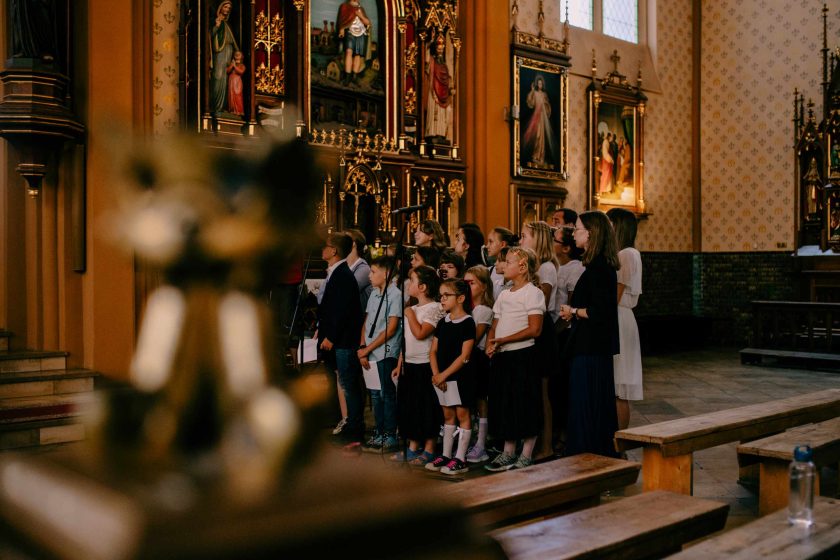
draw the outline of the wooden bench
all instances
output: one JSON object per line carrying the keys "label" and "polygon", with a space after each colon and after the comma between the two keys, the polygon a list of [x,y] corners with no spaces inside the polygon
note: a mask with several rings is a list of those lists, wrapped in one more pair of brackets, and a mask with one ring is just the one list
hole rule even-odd
{"label": "wooden bench", "polygon": [[739,465],[744,466],[759,463],[759,514],[764,516],[787,506],[789,494],[789,480],[788,467],[793,458],[793,450],[796,445],[809,444],[813,451],[813,460],[818,469],[814,492],[819,495],[819,469],[824,466],[836,465],[840,459],[840,418],[835,418],[824,422],[798,427],[779,434],[740,445],[737,447]]}
{"label": "wooden bench", "polygon": [[808,530],[788,525],[786,510],[779,511],[699,543],[670,558],[677,560],[708,560],[722,558],[729,560],[752,560],[758,558],[765,560],[795,560],[840,558],[840,500],[815,496],[814,509],[815,524]]}
{"label": "wooden bench", "polygon": [[484,476],[447,486],[445,492],[446,497],[462,504],[470,513],[474,514],[481,526],[492,527],[552,512],[565,511],[598,505],[602,492],[630,485],[636,482],[641,467],[638,463],[586,453],[490,476]]}
{"label": "wooden bench", "polygon": [[747,441],[777,433],[789,428],[840,416],[840,389],[829,389],[788,398],[638,427],[620,431],[615,434],[616,448],[620,451],[643,446],[643,486],[645,490],[661,489],[688,494],[692,493],[693,452],[735,441]]}
{"label": "wooden bench", "polygon": [[657,558],[680,550],[683,544],[724,528],[729,508],[727,504],[666,492],[649,492],[614,501],[600,506],[529,524],[491,532],[490,536],[497,540],[511,560],[540,559],[538,560],[586,558],[633,560],[641,558]]}

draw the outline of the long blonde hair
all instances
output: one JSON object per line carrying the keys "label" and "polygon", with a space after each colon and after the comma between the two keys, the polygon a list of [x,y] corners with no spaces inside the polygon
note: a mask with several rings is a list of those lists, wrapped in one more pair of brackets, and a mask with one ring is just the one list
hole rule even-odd
{"label": "long blonde hair", "polygon": [[535,241],[536,246],[534,250],[538,261],[540,265],[546,262],[552,262],[555,267],[559,265],[553,247],[553,232],[551,226],[543,221],[529,222],[523,225],[530,229]]}
{"label": "long blonde hair", "polygon": [[515,254],[520,260],[525,260],[527,265],[526,268],[526,280],[539,288],[539,278],[537,272],[537,255],[532,249],[519,246],[509,248],[508,254]]}

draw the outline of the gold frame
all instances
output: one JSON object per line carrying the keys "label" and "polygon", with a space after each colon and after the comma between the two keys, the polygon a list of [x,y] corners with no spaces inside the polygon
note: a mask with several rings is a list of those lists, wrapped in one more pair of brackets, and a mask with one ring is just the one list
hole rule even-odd
{"label": "gold frame", "polygon": [[[647,98],[641,88],[642,83],[641,64],[634,85],[617,69],[621,58],[615,50],[610,58],[614,66],[603,78],[597,78],[596,53],[592,50],[592,81],[587,89],[588,111],[588,185],[587,208],[606,211],[611,208],[618,207],[633,211],[638,217],[645,217],[650,214],[646,207],[644,196],[644,149],[645,131],[644,122]],[[633,114],[633,163],[633,199],[630,203],[623,201],[620,193],[618,199],[603,199],[598,190],[597,171],[600,161],[598,139],[599,111],[602,104],[612,104],[623,108],[622,113],[628,108],[632,108]]]}
{"label": "gold frame", "polygon": [[[512,59],[513,69],[513,79],[512,104],[514,108],[512,149],[513,149],[512,173],[514,177],[523,177],[556,181],[565,181],[569,179],[568,164],[568,141],[569,85],[568,67],[560,64],[542,61],[522,54],[514,54]],[[558,131],[557,137],[559,161],[554,170],[527,167],[522,165],[521,156],[521,121],[519,117],[521,110],[518,104],[520,98],[521,80],[521,71],[522,67],[545,73],[559,76],[560,97],[552,107],[560,107],[560,114],[556,118],[552,118],[552,122],[557,125]]]}

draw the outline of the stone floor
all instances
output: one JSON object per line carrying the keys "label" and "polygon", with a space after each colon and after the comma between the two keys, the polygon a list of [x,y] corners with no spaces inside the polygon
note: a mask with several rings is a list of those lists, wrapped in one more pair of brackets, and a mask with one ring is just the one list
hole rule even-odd
{"label": "stone floor", "polygon": [[[713,349],[701,351],[644,358],[644,400],[632,405],[631,427],[752,404],[840,386],[840,372],[817,371],[741,365],[737,349]],[[731,443],[694,453],[694,496],[730,503],[730,511],[727,528],[738,526],[757,517],[757,496],[753,490],[738,484],[737,443]],[[837,472],[832,475],[824,476],[822,480],[835,482],[825,487],[823,493],[836,493]],[[639,482],[615,497],[641,492],[641,477]],[[641,460],[641,448],[627,452],[630,459]]]}

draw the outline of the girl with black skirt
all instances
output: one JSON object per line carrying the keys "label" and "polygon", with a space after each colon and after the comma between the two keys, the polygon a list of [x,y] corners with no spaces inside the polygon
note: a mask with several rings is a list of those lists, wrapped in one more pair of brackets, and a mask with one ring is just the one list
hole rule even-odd
{"label": "girl with black skirt", "polygon": [[485,352],[487,333],[492,323],[494,299],[492,282],[487,268],[481,265],[477,265],[468,269],[465,273],[464,280],[469,285],[474,306],[471,314],[476,324],[476,344],[473,350],[472,359],[476,382],[476,401],[479,424],[477,440],[474,446],[469,449],[466,457],[467,463],[479,463],[490,459],[485,449],[488,430],[487,408],[488,388],[490,369],[489,359]]}
{"label": "girl with black skirt", "polygon": [[[485,467],[488,471],[495,472],[530,466],[533,462],[532,456],[538,435],[542,427],[541,367],[535,356],[535,340],[541,332],[545,310],[545,298],[542,291],[535,285],[537,257],[532,250],[515,246],[508,251],[504,271],[505,279],[513,282],[511,288],[502,292],[494,305],[494,318],[487,339],[486,352],[491,358],[491,370],[488,401],[489,432],[495,437],[504,440],[504,451]],[[518,440],[524,440],[520,457],[515,456]]]}
{"label": "girl with black skirt", "polygon": [[574,236],[576,245],[584,251],[582,261],[585,269],[577,283],[570,304],[561,306],[561,318],[572,322],[567,348],[571,358],[569,392],[569,412],[567,428],[566,455],[572,455],[587,452],[613,457],[617,456],[612,440],[618,427],[613,374],[613,356],[619,353],[619,342],[617,304],[617,270],[619,265],[614,234],[607,216],[598,210],[581,213],[577,221]]}
{"label": "girl with black skirt", "polygon": [[435,443],[443,418],[436,394],[431,384],[432,374],[429,357],[434,331],[443,314],[440,304],[435,301],[440,282],[436,270],[428,266],[422,265],[410,270],[408,288],[409,295],[417,299],[417,304],[405,310],[405,350],[402,358],[406,364],[401,374],[399,365],[392,376],[400,376],[397,390],[397,413],[400,435],[409,442],[405,459],[411,466],[423,466],[434,459]]}

